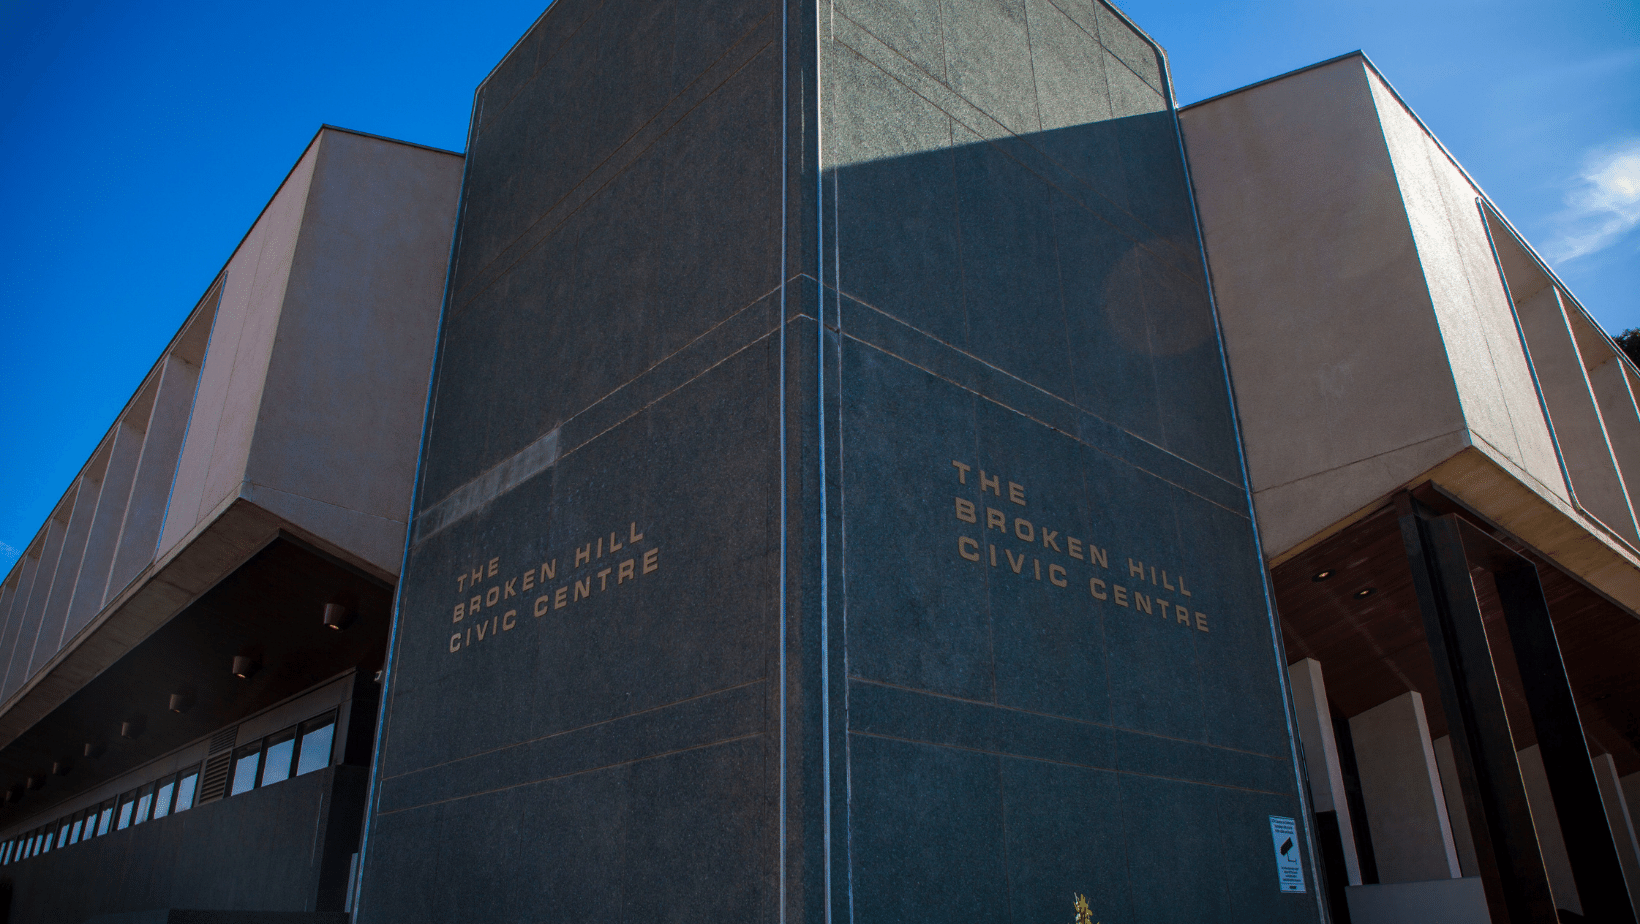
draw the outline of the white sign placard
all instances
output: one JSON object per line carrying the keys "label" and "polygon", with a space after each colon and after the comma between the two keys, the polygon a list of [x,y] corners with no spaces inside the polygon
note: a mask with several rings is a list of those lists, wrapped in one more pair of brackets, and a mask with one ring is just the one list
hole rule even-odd
{"label": "white sign placard", "polygon": [[1271,832],[1278,874],[1278,881],[1281,892],[1305,893],[1305,886],[1295,821],[1291,817],[1269,816]]}

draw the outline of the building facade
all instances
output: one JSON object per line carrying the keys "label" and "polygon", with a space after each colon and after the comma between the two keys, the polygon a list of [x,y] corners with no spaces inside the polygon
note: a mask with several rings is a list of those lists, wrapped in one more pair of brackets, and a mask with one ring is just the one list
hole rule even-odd
{"label": "building facade", "polygon": [[0,715],[0,869],[12,921],[166,920],[172,909],[342,912],[364,804],[382,666],[460,173],[460,156],[329,128],[320,130],[0,587],[0,651],[7,664]]}
{"label": "building facade", "polygon": [[1101,0],[971,3],[557,0],[478,87],[465,156],[329,128],[320,131],[0,588],[0,887],[9,921],[940,921],[1632,922],[1640,859],[1627,801],[1640,795],[1640,529],[1624,476],[1640,465],[1640,375],[1362,55],[1348,56],[1177,110],[1162,50]]}

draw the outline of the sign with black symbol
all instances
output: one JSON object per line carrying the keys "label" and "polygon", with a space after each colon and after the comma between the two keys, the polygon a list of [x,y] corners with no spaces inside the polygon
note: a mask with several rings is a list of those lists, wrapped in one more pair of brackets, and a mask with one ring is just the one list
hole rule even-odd
{"label": "sign with black symbol", "polygon": [[1269,816],[1272,839],[1275,852],[1280,891],[1299,893],[1306,892],[1297,839],[1296,823],[1292,817]]}

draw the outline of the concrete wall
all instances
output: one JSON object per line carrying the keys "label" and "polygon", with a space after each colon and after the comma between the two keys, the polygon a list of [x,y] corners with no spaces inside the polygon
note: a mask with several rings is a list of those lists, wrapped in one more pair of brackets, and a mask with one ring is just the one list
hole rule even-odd
{"label": "concrete wall", "polygon": [[[41,716],[279,531],[291,532],[386,580],[398,567],[462,162],[457,155],[327,128],[318,134],[113,425],[6,582],[0,652],[0,745]],[[190,544],[222,524],[231,505],[257,508],[222,528],[217,541],[187,557]],[[96,649],[69,672],[63,665],[94,636]],[[156,574],[186,557],[188,567],[156,582]]]}
{"label": "concrete wall", "polygon": [[1265,553],[1274,557],[1469,444],[1459,378],[1451,366],[1364,61],[1348,58],[1183,110],[1180,114],[1234,386]]}

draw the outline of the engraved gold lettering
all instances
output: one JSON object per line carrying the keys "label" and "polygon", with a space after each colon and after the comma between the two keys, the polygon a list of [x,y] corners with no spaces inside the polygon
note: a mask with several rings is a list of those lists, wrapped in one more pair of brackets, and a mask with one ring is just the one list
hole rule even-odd
{"label": "engraved gold lettering", "polygon": [[592,544],[576,550],[574,567],[579,568],[583,563],[591,561]]}
{"label": "engraved gold lettering", "polygon": [[540,578],[540,582],[544,583],[549,580],[555,579],[556,565],[556,558],[544,563],[539,567]]}
{"label": "engraved gold lettering", "polygon": [[617,574],[617,584],[622,583],[626,580],[635,578],[635,559],[628,558],[620,563]]}
{"label": "engraved gold lettering", "polygon": [[1142,562],[1136,562],[1129,557],[1128,561],[1129,577],[1137,576],[1140,580],[1144,580],[1145,574],[1145,569]]}
{"label": "engraved gold lettering", "polygon": [[574,592],[572,600],[577,601],[592,594],[590,589],[591,579],[588,578],[584,580],[577,580],[574,584]]}
{"label": "engraved gold lettering", "polygon": [[596,557],[599,558],[603,557],[604,553],[602,536],[600,536],[597,541],[597,550]]}
{"label": "engraved gold lettering", "polygon": [[1004,550],[1013,573],[1020,574],[1025,560],[1023,554],[1016,559],[1011,550]]}
{"label": "engraved gold lettering", "polygon": [[636,531],[635,522],[631,522],[629,528],[629,537],[628,544],[634,544],[643,540],[644,534]]}
{"label": "engraved gold lettering", "polygon": [[643,560],[642,574],[648,574],[658,570],[658,547],[649,549],[644,555]]}
{"label": "engraved gold lettering", "polygon": [[1179,620],[1180,621],[1188,621],[1190,612],[1185,606],[1179,605],[1175,605],[1175,613]]}
{"label": "engraved gold lettering", "polygon": [[1100,600],[1104,600],[1108,598],[1108,594],[1102,589],[1106,587],[1105,581],[1097,578],[1093,578],[1089,580],[1090,591],[1091,595]]}
{"label": "engraved gold lettering", "polygon": [[1033,542],[1035,538],[1035,532],[1033,524],[1029,521],[1017,517],[1014,521],[1014,534],[1020,539],[1027,542]]}
{"label": "engraved gold lettering", "polygon": [[1161,572],[1161,586],[1171,591],[1178,590],[1173,585],[1168,582],[1167,573],[1164,568]]}
{"label": "engraved gold lettering", "polygon": [[1057,552],[1062,551],[1054,540],[1058,537],[1059,533],[1055,531],[1048,530],[1044,528],[1041,533],[1044,546],[1052,549]]}
{"label": "engraved gold lettering", "polygon": [[472,571],[468,582],[475,585],[483,580],[484,575],[482,565]]}
{"label": "engraved gold lettering", "polygon": [[458,632],[453,634],[450,641],[449,650],[452,653],[457,652],[461,646],[462,632]]}
{"label": "engraved gold lettering", "polygon": [[459,603],[455,605],[452,622],[461,622],[464,617],[464,604]]}
{"label": "engraved gold lettering", "polygon": [[566,606],[567,600],[566,599],[569,587],[565,586],[557,589],[554,598],[554,609],[560,609]]}
{"label": "engraved gold lettering", "polygon": [[493,558],[488,562],[487,576],[493,577],[497,575],[499,571],[499,557]]}
{"label": "engraved gold lettering", "polygon": [[515,627],[517,614],[516,610],[507,610],[503,615],[501,621],[501,626],[503,630],[510,630]]}
{"label": "engraved gold lettering", "polygon": [[1009,497],[1010,501],[1018,505],[1024,506],[1026,503],[1023,487],[1017,483],[1009,482]]}
{"label": "engraved gold lettering", "polygon": [[996,550],[994,544],[989,544],[989,550],[990,564],[993,568],[997,566],[996,553],[995,555]]}
{"label": "engraved gold lettering", "polygon": [[1064,587],[1068,586],[1065,569],[1061,566],[1057,564],[1050,564],[1049,569],[1049,582],[1059,587]]}
{"label": "engraved gold lettering", "polygon": [[546,593],[536,598],[533,608],[533,616],[538,618],[545,614],[550,608],[550,598]]}
{"label": "engraved gold lettering", "polygon": [[1210,631],[1208,627],[1206,614],[1199,612],[1195,612],[1196,624],[1196,628],[1200,631],[1206,633]]}
{"label": "engraved gold lettering", "polygon": [[482,607],[483,599],[479,596],[473,596],[469,601],[467,611],[470,614],[477,614]]}
{"label": "engraved gold lettering", "polygon": [[601,570],[597,574],[600,582],[599,591],[607,590],[607,576],[612,573],[612,569],[606,568]]}
{"label": "engraved gold lettering", "polygon": [[528,590],[533,588],[535,583],[535,577],[536,573],[534,569],[525,572],[522,578],[521,590]]}
{"label": "engraved gold lettering", "polygon": [[[1152,603],[1151,598],[1147,595],[1134,591],[1132,596],[1135,608],[1149,614],[1153,614]],[[1165,609],[1163,614],[1165,617]]]}
{"label": "engraved gold lettering", "polygon": [[977,562],[981,560],[977,541],[970,537],[964,536],[959,536],[958,542],[959,555],[963,558],[970,561]]}
{"label": "engraved gold lettering", "polygon": [[988,478],[983,470],[980,470],[980,483],[982,493],[989,490],[999,497],[1001,496],[1000,485],[1000,476]]}
{"label": "engraved gold lettering", "polygon": [[959,498],[955,498],[955,511],[957,519],[964,522],[971,523],[976,523],[976,510],[974,504],[966,500]]}
{"label": "engraved gold lettering", "polygon": [[1095,546],[1090,543],[1088,546],[1088,561],[1092,564],[1095,560],[1103,568],[1109,568],[1107,554],[1105,549]]}
{"label": "engraved gold lettering", "polygon": [[624,547],[617,541],[617,532],[611,532],[610,537],[609,552],[612,554]]}
{"label": "engraved gold lettering", "polygon": [[[1190,621],[1188,617],[1180,618],[1176,621],[1183,624],[1188,627],[1190,625]],[[1165,617],[1165,611],[1164,614]]]}
{"label": "engraved gold lettering", "polygon": [[1007,533],[1006,518],[1002,512],[992,508],[986,507],[987,519],[986,529],[995,529]]}
{"label": "engraved gold lettering", "polygon": [[1083,560],[1082,549],[1082,544],[1079,539],[1066,536],[1067,553],[1072,557],[1079,560]]}
{"label": "engraved gold lettering", "polygon": [[485,597],[485,607],[494,606],[500,598],[500,587],[490,587],[487,591]]}
{"label": "engraved gold lettering", "polygon": [[953,459],[952,463],[953,467],[957,468],[959,472],[959,484],[966,484],[966,473],[970,470],[969,466]]}
{"label": "engraved gold lettering", "polygon": [[458,593],[464,591],[464,587],[467,576],[465,572],[464,572],[458,576]]}
{"label": "engraved gold lettering", "polygon": [[1035,580],[1040,581],[1041,579],[1041,568],[1040,561],[1033,558],[1033,566],[1035,574]]}
{"label": "engraved gold lettering", "polygon": [[1188,597],[1192,596],[1191,592],[1185,587],[1185,583],[1182,574],[1178,576],[1178,592],[1183,596]]}
{"label": "engraved gold lettering", "polygon": [[485,637],[490,625],[489,621],[484,621],[477,624],[474,628],[477,628],[477,640],[482,641]]}
{"label": "engraved gold lettering", "polygon": [[1127,589],[1120,585],[1112,585],[1113,595],[1116,603],[1124,607],[1129,606],[1127,595]]}
{"label": "engraved gold lettering", "polygon": [[502,592],[503,599],[518,595],[515,586],[517,579],[515,578],[509,580],[503,585]]}

